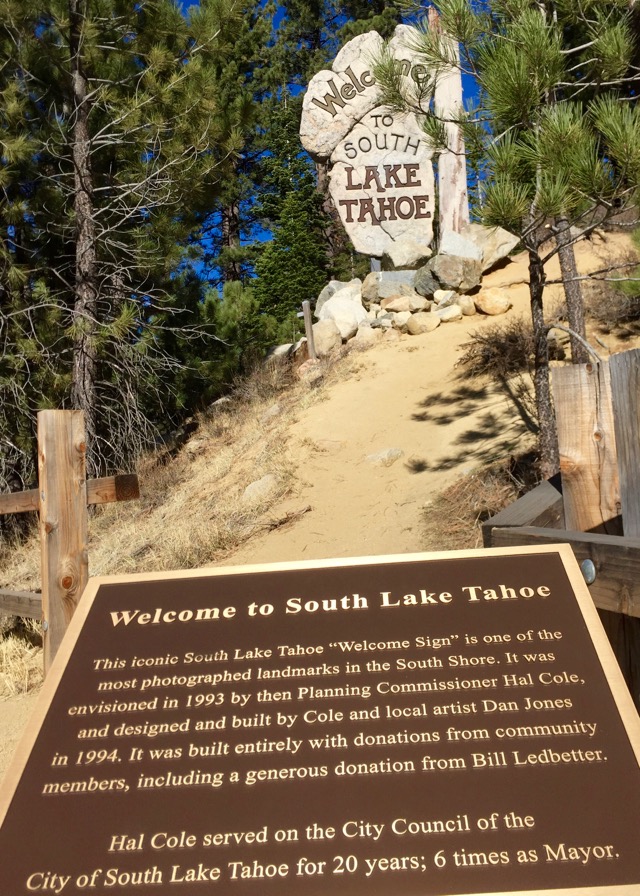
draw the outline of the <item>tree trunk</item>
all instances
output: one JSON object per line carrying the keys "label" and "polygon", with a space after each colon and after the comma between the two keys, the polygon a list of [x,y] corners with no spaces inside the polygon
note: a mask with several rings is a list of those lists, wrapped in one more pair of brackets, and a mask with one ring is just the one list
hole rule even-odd
{"label": "tree trunk", "polygon": [[[222,232],[222,250],[237,250],[240,246],[240,225],[239,206],[236,201],[232,201],[223,207],[221,228]],[[242,277],[241,265],[231,253],[226,259],[223,253],[222,271],[224,283],[241,281]]]}
{"label": "tree trunk", "polygon": [[329,190],[328,162],[316,162],[317,189],[322,198],[322,209],[329,225],[325,229],[325,236],[327,244],[327,256],[332,273],[335,267],[335,261],[341,253],[348,249],[348,239],[336,208],[332,200]]}
{"label": "tree trunk", "polygon": [[[558,249],[558,253],[565,294],[568,324],[573,331],[586,340],[586,332],[583,297],[576,264],[574,246],[571,242],[570,225],[566,218],[557,218],[556,223],[558,229],[556,238]],[[587,363],[589,359],[589,355],[584,345],[571,335],[571,356],[574,364]]]}
{"label": "tree trunk", "polygon": [[543,306],[543,299],[545,275],[539,252],[533,249],[529,249],[530,300],[535,347],[534,386],[539,428],[540,472],[546,480],[559,471],[559,453],[557,440],[555,416],[551,394],[547,335],[545,325]]}
{"label": "tree trunk", "polygon": [[[450,120],[464,110],[461,73],[459,68],[451,67],[439,75],[436,81],[434,100],[438,114],[443,115],[447,120],[445,125],[449,149],[441,153],[438,158],[438,194],[439,240],[448,232],[460,233],[469,222],[469,209],[467,185],[466,157],[464,139],[460,126]],[[441,31],[439,15],[435,7],[430,7],[428,11],[429,28],[442,34],[442,40],[451,55],[459,60],[459,49],[456,42]]]}
{"label": "tree trunk", "polygon": [[75,260],[75,288],[73,318],[73,368],[71,392],[72,407],[84,411],[87,442],[87,468],[93,476],[98,472],[96,437],[97,427],[97,357],[96,334],[98,322],[98,292],[96,280],[96,232],[95,228],[89,126],[90,105],[88,80],[82,64],[81,49],[84,12],[84,0],[69,0],[69,36],[72,101],[72,158],[74,170]]}

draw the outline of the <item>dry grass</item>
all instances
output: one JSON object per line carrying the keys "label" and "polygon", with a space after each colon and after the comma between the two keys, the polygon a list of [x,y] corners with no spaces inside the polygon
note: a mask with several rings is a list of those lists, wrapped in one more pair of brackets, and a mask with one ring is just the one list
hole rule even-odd
{"label": "dry grass", "polygon": [[[142,459],[137,469],[141,490],[140,501],[107,505],[92,510],[89,522],[89,559],[91,576],[201,567],[218,561],[253,535],[278,524],[277,503],[295,493],[296,480],[288,451],[288,442],[298,411],[324,398],[326,386],[339,377],[347,376],[353,363],[349,356],[336,363],[325,365],[323,381],[315,387],[299,381],[289,366],[260,367],[248,380],[237,383],[229,401],[214,407],[200,418],[188,440]],[[39,542],[35,525],[32,535],[20,543],[1,546],[0,587],[32,591],[40,589]],[[268,474],[275,476],[275,487],[264,500],[248,501],[243,498],[245,487]]]}
{"label": "dry grass", "polygon": [[0,699],[32,691],[41,685],[43,678],[43,663],[41,637],[41,631],[38,624],[30,620],[23,620],[15,629],[0,640]]}
{"label": "dry grass", "polygon": [[535,458],[533,454],[527,454],[520,457],[479,469],[462,478],[440,493],[425,507],[424,520],[425,550],[446,551],[482,547],[481,524],[517,499],[536,485]]}

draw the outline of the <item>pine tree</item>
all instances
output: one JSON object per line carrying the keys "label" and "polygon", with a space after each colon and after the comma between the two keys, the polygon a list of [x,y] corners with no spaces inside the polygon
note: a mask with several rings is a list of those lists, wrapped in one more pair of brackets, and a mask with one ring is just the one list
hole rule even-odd
{"label": "pine tree", "polygon": [[[558,252],[570,282],[576,283],[571,267],[571,247],[577,236],[585,234],[635,200],[640,182],[640,113],[626,91],[639,75],[631,63],[635,48],[627,4],[612,0],[556,0],[494,0],[480,5],[466,0],[445,0],[436,4],[444,31],[461,44],[461,68],[476,79],[479,93],[477,106],[459,119],[469,150],[481,160],[483,203],[477,210],[484,223],[500,225],[518,234],[529,254],[530,300],[536,347],[534,382],[540,429],[541,470],[545,476],[557,472],[559,461],[549,380],[548,350],[544,309],[545,264]],[[425,133],[436,149],[445,145],[443,119],[438,109],[428,108],[429,84],[409,95],[400,90],[397,72],[391,60],[382,59],[376,71],[389,105],[423,112]],[[416,43],[435,77],[453,61],[437,35],[420,25]],[[571,291],[569,282],[567,296],[573,327],[584,332],[581,295]]]}
{"label": "pine tree", "polygon": [[265,226],[273,230],[273,238],[263,249],[256,263],[256,275],[255,294],[262,311],[276,318],[286,331],[287,342],[299,328],[296,317],[303,300],[314,299],[325,284],[328,277],[328,262],[326,248],[327,221],[322,211],[321,198],[316,189],[311,163],[300,147],[298,136],[298,116],[297,104],[291,102],[286,106],[281,106],[272,116],[270,131],[270,153],[262,160],[261,171],[262,194],[256,211]]}
{"label": "pine tree", "polygon": [[[176,276],[198,216],[214,192],[221,160],[236,153],[235,137],[221,128],[213,64],[233,49],[222,33],[232,13],[225,0],[205,0],[188,21],[171,0],[52,0],[44,8],[32,0],[0,0],[0,109],[11,163],[3,169],[1,306],[0,333],[7,354],[21,370],[10,391],[0,383],[17,418],[51,404],[81,408],[85,414],[91,472],[123,460],[153,437],[154,422],[145,411],[151,393],[169,387],[178,361],[165,355],[161,344],[183,302],[195,301]],[[21,423],[7,432],[26,432],[29,427]]]}

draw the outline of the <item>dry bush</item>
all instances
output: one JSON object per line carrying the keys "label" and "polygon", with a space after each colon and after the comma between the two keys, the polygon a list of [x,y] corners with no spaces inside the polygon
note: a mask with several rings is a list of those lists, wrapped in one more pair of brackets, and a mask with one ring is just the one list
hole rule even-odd
{"label": "dry bush", "polygon": [[40,686],[43,680],[42,634],[40,625],[32,620],[21,620],[12,632],[0,640],[0,699],[32,691]]}
{"label": "dry bush", "polygon": [[231,394],[232,401],[247,404],[251,404],[271,399],[283,391],[290,388],[296,381],[295,370],[291,363],[281,359],[274,359],[257,365],[250,374],[234,382]]}
{"label": "dry bush", "polygon": [[609,283],[599,282],[592,284],[585,303],[588,316],[594,322],[601,333],[610,334],[619,338],[629,338],[640,334],[640,283],[629,282],[616,287]]}
{"label": "dry bush", "polygon": [[512,457],[507,461],[479,469],[463,477],[437,495],[424,510],[424,521],[425,549],[443,551],[474,548],[482,546],[481,524],[512,503],[537,484],[536,459],[532,452],[516,458]]}
{"label": "dry bush", "polygon": [[491,325],[470,334],[470,341],[461,345],[463,353],[455,366],[465,369],[466,373],[474,377],[487,376],[493,380],[501,382],[515,375],[531,370],[535,345],[531,324],[520,318],[514,318],[505,323]]}

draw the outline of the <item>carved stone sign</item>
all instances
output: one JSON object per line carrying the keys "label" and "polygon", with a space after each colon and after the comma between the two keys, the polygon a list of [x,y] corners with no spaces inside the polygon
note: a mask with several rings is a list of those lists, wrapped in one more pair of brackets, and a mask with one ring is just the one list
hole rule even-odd
{"label": "carved stone sign", "polygon": [[[304,99],[300,134],[303,145],[315,158],[330,161],[330,192],[343,224],[357,251],[374,256],[388,255],[396,266],[410,265],[431,254],[430,245],[433,237],[434,183],[431,155],[414,115],[391,114],[380,104],[379,93],[372,71],[373,61],[382,50],[383,42],[378,32],[369,32],[350,41],[337,56],[330,71],[322,71],[312,79]],[[399,25],[389,46],[390,52],[404,63],[404,77],[417,80],[424,77],[425,69],[409,46],[411,28]]]}
{"label": "carved stone sign", "polygon": [[0,892],[4,894],[160,894],[240,893],[244,896],[325,896],[497,894],[636,894],[640,891],[640,725],[569,546],[352,560],[92,580],[50,672],[35,720],[0,792]]}

